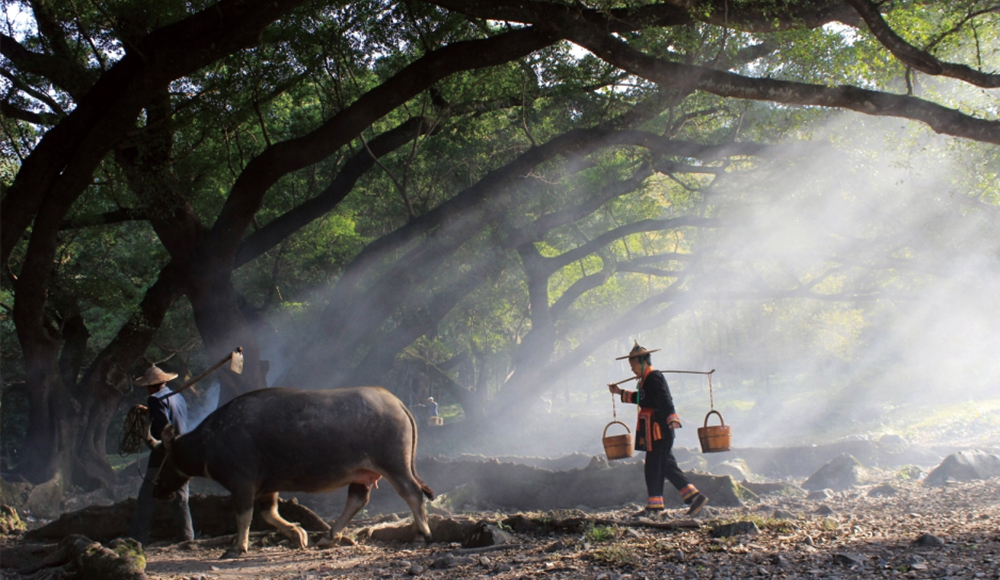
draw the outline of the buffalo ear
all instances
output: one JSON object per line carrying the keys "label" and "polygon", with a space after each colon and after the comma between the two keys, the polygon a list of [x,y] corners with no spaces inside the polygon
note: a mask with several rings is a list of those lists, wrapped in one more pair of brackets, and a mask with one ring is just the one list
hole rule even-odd
{"label": "buffalo ear", "polygon": [[175,427],[171,424],[167,424],[164,428],[161,434],[162,441],[164,446],[165,450],[169,452],[175,439]]}

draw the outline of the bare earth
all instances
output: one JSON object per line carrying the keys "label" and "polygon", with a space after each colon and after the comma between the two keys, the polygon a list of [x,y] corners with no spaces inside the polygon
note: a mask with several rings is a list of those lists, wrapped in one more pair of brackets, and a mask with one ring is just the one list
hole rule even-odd
{"label": "bare earth", "polygon": [[[869,497],[873,485],[854,489],[821,501],[771,496],[745,508],[716,508],[699,518],[700,528],[674,531],[635,526],[643,522],[629,517],[638,507],[586,514],[591,517],[613,518],[624,522],[619,526],[600,526],[585,533],[514,534],[514,545],[466,551],[457,544],[382,544],[370,541],[326,550],[293,550],[276,534],[257,535],[248,555],[236,561],[217,560],[224,549],[215,538],[177,546],[150,546],[146,571],[151,579],[245,579],[404,578],[412,576],[446,579],[483,578],[499,579],[550,578],[611,580],[655,578],[715,579],[756,577],[795,578],[965,578],[1000,579],[1000,479],[928,487],[912,481],[892,481],[898,492],[894,497]],[[760,526],[761,534],[712,538],[712,525],[750,519]],[[945,542],[939,546],[920,546],[914,541],[923,534],[932,534]],[[497,522],[504,515],[490,512],[469,515]],[[665,513],[664,519],[684,519],[683,510]],[[360,519],[347,531],[356,533],[369,522]],[[784,519],[772,517],[777,509],[788,511]]]}

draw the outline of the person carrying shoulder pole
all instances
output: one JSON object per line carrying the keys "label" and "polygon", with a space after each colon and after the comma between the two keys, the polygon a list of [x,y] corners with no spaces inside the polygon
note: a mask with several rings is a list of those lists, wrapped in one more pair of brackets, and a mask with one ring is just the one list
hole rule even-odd
{"label": "person carrying shoulder pole", "polygon": [[622,390],[617,384],[608,384],[609,390],[613,395],[620,395],[622,403],[638,404],[639,411],[637,424],[635,450],[646,452],[644,468],[648,497],[645,513],[649,515],[660,513],[664,508],[663,490],[665,478],[678,490],[685,504],[689,505],[688,515],[696,516],[708,502],[708,497],[701,493],[689,482],[680,469],[672,453],[674,434],[673,430],[682,427],[675,409],[667,382],[662,373],[652,367],[650,354],[660,349],[648,350],[635,342],[629,354],[615,359],[622,360],[627,358],[633,372],[638,379],[637,391]]}
{"label": "person carrying shoulder pole", "polygon": [[[178,436],[187,432],[187,423],[188,411],[185,399],[182,395],[167,396],[175,392],[165,384],[179,375],[175,373],[166,373],[153,364],[143,376],[133,380],[136,386],[147,388],[149,396],[145,410],[150,416],[150,432],[155,439],[162,439],[162,432],[167,424],[172,424]],[[154,483],[165,456],[162,451],[153,451],[149,457],[144,478],[139,490],[129,527],[129,536],[146,546],[148,542],[157,504],[153,496]],[[188,484],[184,484],[171,502],[172,519],[179,520],[181,541],[194,539],[192,520],[188,503]]]}

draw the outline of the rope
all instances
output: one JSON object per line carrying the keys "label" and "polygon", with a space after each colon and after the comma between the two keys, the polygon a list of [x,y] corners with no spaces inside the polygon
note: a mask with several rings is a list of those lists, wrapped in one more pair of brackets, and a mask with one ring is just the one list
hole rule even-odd
{"label": "rope", "polygon": [[136,405],[131,408],[126,416],[125,423],[121,432],[119,440],[119,447],[118,451],[120,456],[125,457],[130,454],[137,453],[141,450],[145,440],[145,434],[148,428],[148,415],[144,413],[141,405]]}
{"label": "rope", "polygon": [[708,380],[710,392],[710,409],[714,411],[714,399],[712,387],[712,373],[708,373]]}

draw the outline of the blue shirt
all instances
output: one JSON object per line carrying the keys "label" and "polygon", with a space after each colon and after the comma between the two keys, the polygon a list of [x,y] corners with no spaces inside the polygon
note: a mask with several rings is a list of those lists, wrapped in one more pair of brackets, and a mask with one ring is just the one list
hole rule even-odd
{"label": "blue shirt", "polygon": [[148,398],[147,404],[150,414],[152,436],[158,439],[162,439],[162,431],[168,423],[173,424],[176,430],[176,435],[182,435],[187,432],[188,409],[185,398],[180,394],[174,395],[164,399],[168,395],[175,392],[164,384],[161,389]]}

